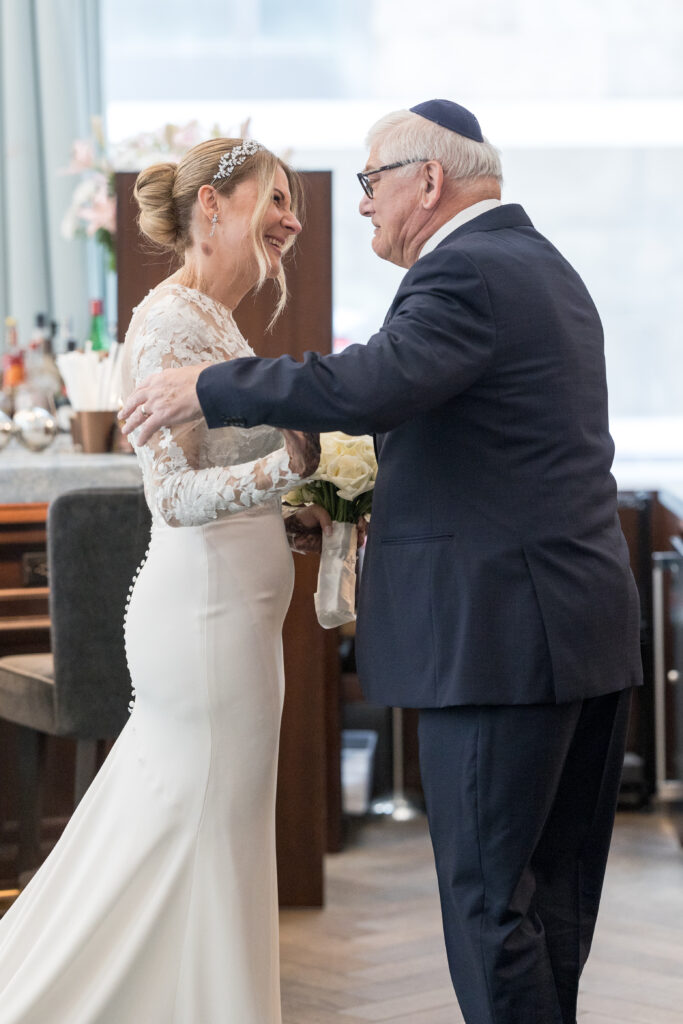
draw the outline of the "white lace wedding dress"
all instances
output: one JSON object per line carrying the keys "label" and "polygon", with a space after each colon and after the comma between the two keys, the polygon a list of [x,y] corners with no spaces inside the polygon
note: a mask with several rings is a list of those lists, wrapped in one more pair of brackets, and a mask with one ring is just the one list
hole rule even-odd
{"label": "white lace wedding dress", "polygon": [[[290,472],[281,434],[271,428],[207,430],[204,419],[173,429],[163,428],[148,446],[137,450],[154,524],[148,556],[133,585],[126,626],[127,657],[136,694],[131,717],[53,852],[0,924],[0,1024],[279,1024],[280,1012],[274,813],[278,740],[283,691],[281,628],[291,594],[293,570],[278,497],[300,479]],[[252,355],[227,309],[194,290],[166,283],[152,292],[136,310],[126,339],[124,393],[150,373],[165,367]]]}

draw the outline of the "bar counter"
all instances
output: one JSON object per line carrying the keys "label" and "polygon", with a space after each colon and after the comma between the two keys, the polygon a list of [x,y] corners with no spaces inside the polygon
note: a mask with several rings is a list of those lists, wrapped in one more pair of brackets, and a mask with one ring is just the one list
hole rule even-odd
{"label": "bar counter", "polygon": [[104,454],[86,454],[74,449],[70,435],[60,433],[52,444],[41,452],[31,452],[14,439],[0,453],[0,505],[17,504],[49,503],[59,495],[69,490],[103,486],[135,486],[143,482],[137,461],[133,454],[108,453]]}

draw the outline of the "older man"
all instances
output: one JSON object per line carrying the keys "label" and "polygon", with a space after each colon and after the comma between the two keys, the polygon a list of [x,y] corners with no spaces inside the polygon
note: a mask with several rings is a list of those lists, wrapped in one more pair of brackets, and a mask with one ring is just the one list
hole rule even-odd
{"label": "older man", "polygon": [[408,269],[382,326],[365,346],[352,346],[337,356],[239,360],[221,365],[173,370],[144,383],[124,411],[129,431],[141,425],[141,441],[164,424],[196,416],[200,406],[210,426],[270,424],[286,428],[376,433],[379,469],[359,604],[357,655],[364,690],[373,701],[420,708],[421,766],[439,883],[448,958],[461,1009],[468,1024],[574,1024],[579,978],[592,942],[620,777],[631,687],[640,683],[637,598],[617,514],[600,319],[585,286],[566,260],[533,226],[521,206],[500,204],[500,163],[471,112],[450,101],[435,100],[386,116],[371,129],[360,212],[372,220],[376,255]]}

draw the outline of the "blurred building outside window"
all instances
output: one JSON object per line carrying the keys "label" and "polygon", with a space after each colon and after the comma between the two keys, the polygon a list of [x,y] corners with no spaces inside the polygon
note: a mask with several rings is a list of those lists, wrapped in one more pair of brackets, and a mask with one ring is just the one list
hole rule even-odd
{"label": "blurred building outside window", "polygon": [[171,122],[180,124],[196,118],[208,132],[215,123],[233,133],[249,117],[251,134],[303,170],[333,170],[334,278],[334,332],[337,346],[366,340],[379,327],[403,271],[376,258],[370,249],[371,226],[357,214],[360,191],[354,172],[364,167],[366,130],[382,113],[439,95],[457,99],[476,113],[488,138],[503,151],[504,201],[521,202],[536,225],[572,261],[593,294],[605,327],[611,419],[619,457],[683,458],[683,208],[679,196],[683,165],[683,4],[660,0],[657,19],[640,0],[578,0],[564,8],[538,0],[490,0],[477,8],[464,0],[431,0],[428,17],[416,19],[413,0],[303,0],[287,5],[272,0],[195,0],[193,5],[167,0],[163,12],[133,0],[103,0],[106,118],[111,142]]}

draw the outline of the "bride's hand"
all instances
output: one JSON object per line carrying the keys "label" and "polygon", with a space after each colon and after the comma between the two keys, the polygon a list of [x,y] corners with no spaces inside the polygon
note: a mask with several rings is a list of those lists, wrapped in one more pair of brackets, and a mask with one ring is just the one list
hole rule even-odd
{"label": "bride's hand", "polygon": [[332,534],[331,518],[326,510],[316,504],[297,508],[284,508],[283,512],[287,537],[290,548],[299,553],[320,553],[322,549],[322,533]]}
{"label": "bride's hand", "polygon": [[318,465],[320,457],[320,446],[319,433],[308,433],[290,430],[282,430],[285,439],[285,443],[289,456],[289,462],[290,470],[301,478],[309,477],[314,473]]}
{"label": "bride's hand", "polygon": [[[332,531],[332,521],[328,512],[319,505],[312,504],[301,507],[284,509],[285,527],[290,547],[300,553],[320,553],[322,548],[322,533],[330,535]],[[357,524],[357,547],[361,548],[365,543],[367,532],[367,521],[362,517]]]}

